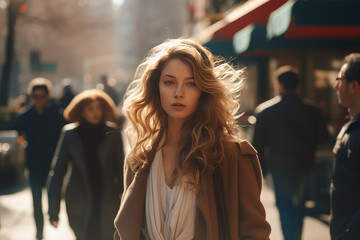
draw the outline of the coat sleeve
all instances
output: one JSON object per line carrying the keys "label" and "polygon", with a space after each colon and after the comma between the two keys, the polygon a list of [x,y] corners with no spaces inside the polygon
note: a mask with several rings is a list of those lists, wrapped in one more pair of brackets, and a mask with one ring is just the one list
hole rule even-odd
{"label": "coat sleeve", "polygon": [[[349,164],[349,167],[353,169],[352,173],[345,173],[347,178],[352,180],[351,186],[347,185],[347,189],[353,189],[353,191],[358,191],[359,185],[360,184],[359,179],[360,179],[359,164],[358,164],[360,157],[360,135],[351,135],[348,141],[348,150],[347,148],[348,159],[346,160]],[[349,222],[347,224],[344,235],[344,240],[351,239],[357,239],[360,235],[360,204],[358,200],[356,205],[357,209],[349,218]],[[352,196],[350,192],[350,194],[346,194],[341,197],[359,199],[359,194],[357,193]]]}
{"label": "coat sleeve", "polygon": [[[133,181],[135,173],[134,175],[134,173],[130,167],[129,163],[125,159],[123,167],[123,171],[124,175],[123,180],[124,187],[122,196],[121,201],[122,204],[123,200],[123,199],[127,192],[127,190],[132,181]],[[115,229],[116,229],[114,233],[114,240],[119,240],[121,239],[120,235],[118,231],[117,222],[118,216],[120,212],[120,208],[114,221]],[[121,208],[121,203],[120,206]]]}
{"label": "coat sleeve", "polygon": [[55,153],[52,163],[51,170],[49,174],[48,185],[48,194],[49,208],[48,212],[50,216],[50,220],[58,221],[58,216],[60,209],[60,203],[62,196],[62,190],[63,180],[66,173],[67,172],[69,157],[67,145],[68,141],[68,136],[64,130],[63,130],[59,139]]}
{"label": "coat sleeve", "polygon": [[132,182],[134,178],[135,174],[131,168],[129,162],[125,160],[124,162],[123,169],[124,177],[123,175],[124,190],[122,195],[122,199],[126,193],[127,190],[129,186]]}
{"label": "coat sleeve", "polygon": [[121,134],[116,132],[116,146],[117,152],[116,150],[116,155],[115,160],[116,158],[115,164],[116,172],[116,176],[118,179],[120,183],[119,184],[120,188],[119,191],[122,195],[124,188],[124,182],[123,184],[124,176],[124,170],[123,166],[124,162],[124,150],[123,143],[122,139]]}
{"label": "coat sleeve", "polygon": [[[238,198],[239,204],[239,239],[268,240],[271,230],[269,223],[266,220],[265,210],[260,200],[260,196],[262,185],[262,176],[258,159],[255,150],[251,150],[251,153],[247,154],[239,153],[238,159],[239,177],[238,176],[239,194]],[[245,147],[242,143],[242,147],[251,149],[252,147],[246,142]]]}

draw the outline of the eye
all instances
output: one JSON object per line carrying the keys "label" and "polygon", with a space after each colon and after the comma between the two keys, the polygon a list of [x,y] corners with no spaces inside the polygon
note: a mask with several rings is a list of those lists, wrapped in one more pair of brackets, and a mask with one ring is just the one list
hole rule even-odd
{"label": "eye", "polygon": [[170,80],[165,80],[164,83],[166,85],[170,85],[174,83],[174,81]]}
{"label": "eye", "polygon": [[194,86],[195,88],[196,84],[195,82],[187,82],[186,85],[189,86]]}

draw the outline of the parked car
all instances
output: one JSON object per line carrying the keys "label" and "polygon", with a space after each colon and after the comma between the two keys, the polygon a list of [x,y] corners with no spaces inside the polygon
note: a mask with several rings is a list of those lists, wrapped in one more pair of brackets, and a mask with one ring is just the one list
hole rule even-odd
{"label": "parked car", "polygon": [[9,188],[21,182],[25,179],[25,161],[24,152],[25,142],[23,137],[18,135],[18,132],[14,130],[5,130],[0,132],[0,192],[7,188]]}

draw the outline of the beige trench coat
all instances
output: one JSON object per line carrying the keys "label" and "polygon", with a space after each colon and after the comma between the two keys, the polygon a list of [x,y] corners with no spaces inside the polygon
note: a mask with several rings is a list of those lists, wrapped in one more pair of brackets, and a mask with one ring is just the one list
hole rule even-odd
{"label": "beige trench coat", "polygon": [[[256,152],[254,148],[246,141],[241,141],[238,146],[234,143],[227,144],[226,155],[224,160],[221,164],[221,169],[223,177],[225,202],[230,230],[231,239],[237,239],[268,240],[271,229],[265,218],[265,211],[260,199],[260,194],[262,186],[262,176]],[[124,169],[124,183],[125,187],[119,211],[115,220],[115,226],[117,230],[114,235],[114,239],[133,240],[143,239],[142,229],[145,213],[145,198],[147,181],[151,163],[147,165],[135,174],[126,163]],[[217,215],[212,173],[208,171],[201,177],[200,184],[200,190],[197,195],[196,205],[195,236],[195,240],[216,240],[220,239],[219,234]]]}

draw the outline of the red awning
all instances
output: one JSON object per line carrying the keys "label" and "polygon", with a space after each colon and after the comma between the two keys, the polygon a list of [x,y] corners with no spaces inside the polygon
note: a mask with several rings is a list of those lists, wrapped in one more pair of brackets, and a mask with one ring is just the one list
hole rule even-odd
{"label": "red awning", "polygon": [[358,12],[360,8],[360,1],[327,0],[323,1],[281,0],[256,0],[249,1],[239,6],[228,13],[225,18],[206,29],[199,36],[204,38],[198,38],[200,42],[218,50],[217,54],[221,55],[221,49],[225,47],[228,54],[232,49],[235,55],[242,54],[248,52],[281,50],[332,49],[358,49],[360,36],[360,20]]}
{"label": "red awning", "polygon": [[199,35],[195,36],[201,43],[205,43],[213,39],[232,40],[233,36],[239,31],[250,24],[257,24],[265,26],[271,13],[285,3],[288,0],[252,0],[244,3],[240,5],[229,11],[223,19],[203,30]]}
{"label": "red awning", "polygon": [[284,37],[290,39],[315,39],[313,38],[320,39],[360,39],[360,26],[343,26],[339,27],[333,26],[300,26],[302,27],[290,28],[284,33]]}
{"label": "red awning", "polygon": [[335,0],[331,1],[289,1],[271,14],[268,21],[267,28],[267,37],[270,38],[282,36],[288,39],[359,39],[360,35],[360,20],[358,12],[360,5],[360,1],[348,1]]}

